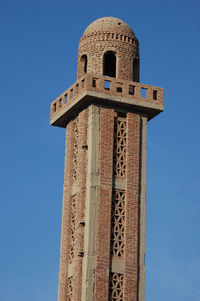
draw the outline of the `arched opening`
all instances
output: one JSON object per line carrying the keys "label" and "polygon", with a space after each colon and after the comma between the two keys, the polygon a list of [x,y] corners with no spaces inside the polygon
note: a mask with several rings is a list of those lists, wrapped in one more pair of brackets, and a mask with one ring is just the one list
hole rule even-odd
{"label": "arched opening", "polygon": [[87,54],[86,56],[85,54],[81,56],[80,63],[80,67],[81,75],[84,75],[82,74],[87,73]]}
{"label": "arched opening", "polygon": [[116,77],[116,57],[114,52],[113,51],[109,51],[104,54],[103,63],[103,75],[109,76],[112,77]]}
{"label": "arched opening", "polygon": [[133,62],[133,81],[135,82],[139,82],[139,61],[136,57]]}

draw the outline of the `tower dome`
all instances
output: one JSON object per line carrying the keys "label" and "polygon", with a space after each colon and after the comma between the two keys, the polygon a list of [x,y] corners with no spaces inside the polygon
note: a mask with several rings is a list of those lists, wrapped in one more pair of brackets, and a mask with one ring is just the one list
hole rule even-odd
{"label": "tower dome", "polygon": [[113,32],[130,36],[135,37],[133,30],[129,27],[129,25],[120,19],[112,17],[104,17],[99,19],[98,19],[91,23],[86,29],[83,35],[87,35],[96,32]]}
{"label": "tower dome", "polygon": [[138,82],[139,80],[139,43],[133,31],[129,26],[129,25],[120,19],[112,17],[104,17],[94,21],[87,27],[82,36],[79,43],[78,59],[77,78],[79,78],[86,73],[92,73],[92,74],[109,76]]}

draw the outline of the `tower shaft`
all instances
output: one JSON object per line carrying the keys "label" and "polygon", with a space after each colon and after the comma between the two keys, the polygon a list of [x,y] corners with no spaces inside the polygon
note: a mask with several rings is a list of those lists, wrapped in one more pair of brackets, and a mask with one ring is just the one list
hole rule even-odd
{"label": "tower shaft", "polygon": [[144,280],[144,259],[145,211],[145,186],[146,126],[147,118],[137,113],[124,113],[117,112],[113,109],[92,105],[82,111],[78,116],[68,123],[67,128],[66,153],[63,210],[59,287],[59,301],[70,300],[112,300],[108,297],[113,294],[121,296],[121,300],[137,300],[138,291],[143,292]]}

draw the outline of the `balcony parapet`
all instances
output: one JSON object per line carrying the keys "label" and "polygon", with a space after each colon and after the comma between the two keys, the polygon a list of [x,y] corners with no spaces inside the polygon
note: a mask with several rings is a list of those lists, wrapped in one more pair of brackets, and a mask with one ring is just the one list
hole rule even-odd
{"label": "balcony parapet", "polygon": [[67,107],[71,107],[78,97],[79,99],[82,94],[88,94],[86,92],[91,92],[98,97],[98,94],[102,96],[103,95],[108,99],[111,97],[118,97],[122,98],[121,103],[123,103],[123,98],[127,99],[130,105],[132,99],[133,105],[140,106],[140,105],[149,107],[150,104],[157,105],[152,107],[158,108],[159,112],[163,111],[164,98],[163,94],[164,94],[163,88],[148,85],[136,82],[128,81],[105,76],[101,76],[87,73],[76,82],[72,86],[66,90],[58,97],[51,103],[50,122],[57,117],[55,115],[60,115],[62,110]]}

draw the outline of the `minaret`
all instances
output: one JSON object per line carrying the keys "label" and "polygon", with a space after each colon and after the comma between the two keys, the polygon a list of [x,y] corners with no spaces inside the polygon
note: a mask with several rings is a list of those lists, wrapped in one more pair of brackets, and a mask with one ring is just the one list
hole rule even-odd
{"label": "minaret", "polygon": [[63,200],[61,243],[58,297],[58,301],[144,301],[145,269],[144,263],[145,249],[145,214],[146,174],[146,133],[147,121],[151,119],[163,111],[163,89],[139,83],[139,43],[132,29],[122,20],[111,17],[105,17],[97,20],[88,26],[80,40],[78,54],[77,81],[51,103],[51,125],[66,128],[65,170]]}

